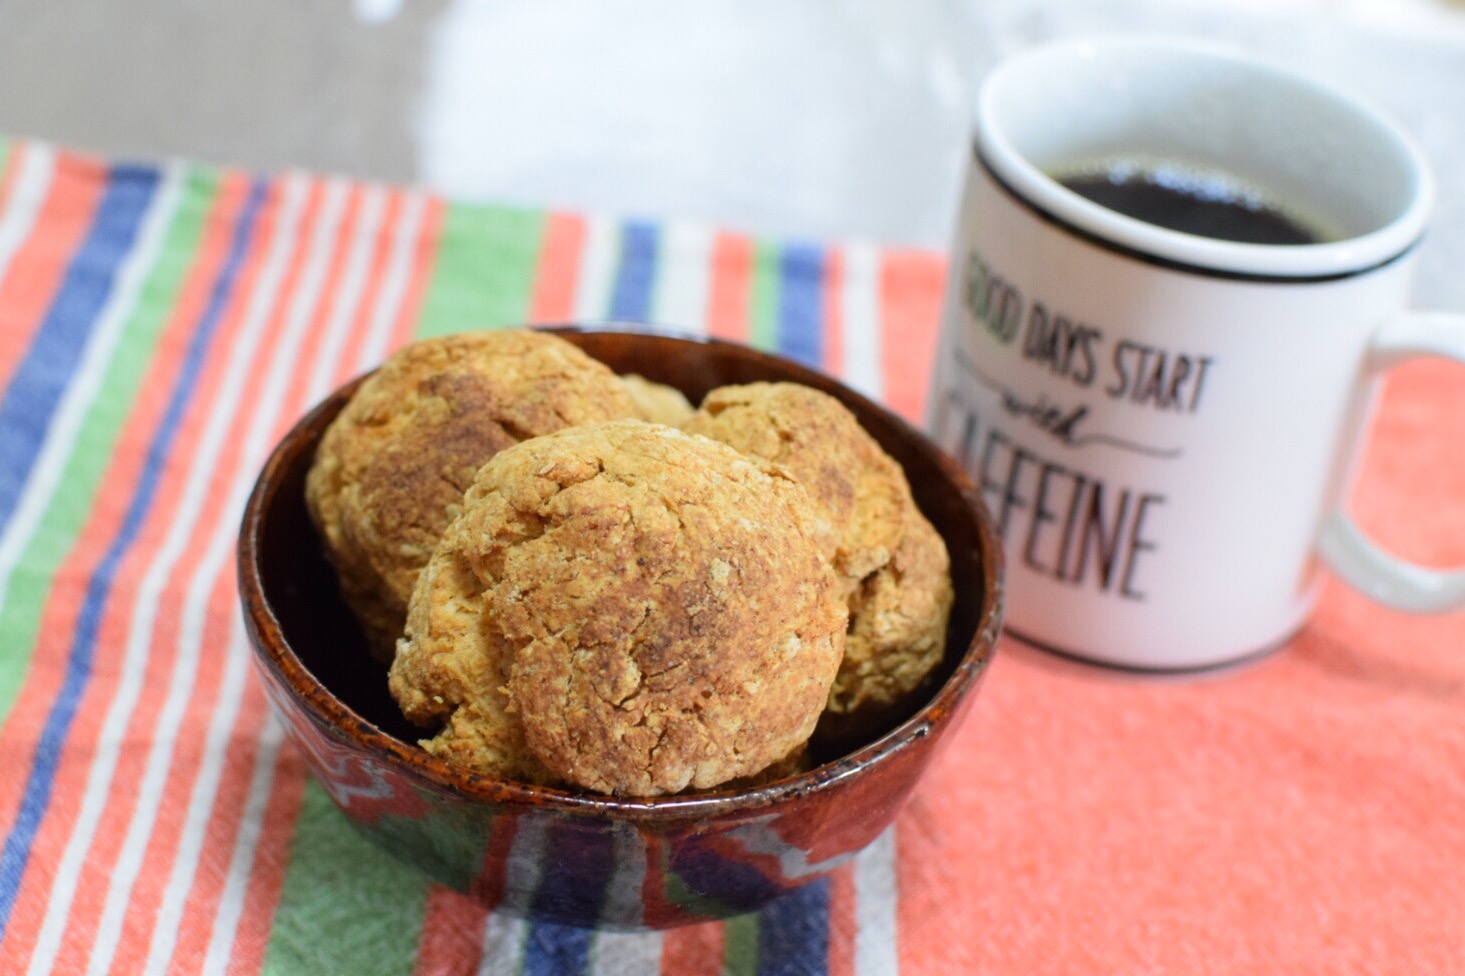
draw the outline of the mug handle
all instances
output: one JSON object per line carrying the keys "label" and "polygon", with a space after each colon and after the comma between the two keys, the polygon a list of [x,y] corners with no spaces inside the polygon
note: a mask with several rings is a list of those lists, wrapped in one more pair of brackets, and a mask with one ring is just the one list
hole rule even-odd
{"label": "mug handle", "polygon": [[[1378,602],[1395,609],[1419,613],[1441,612],[1465,605],[1465,569],[1435,570],[1415,565],[1386,552],[1364,534],[1345,511],[1334,511],[1323,527],[1319,541],[1319,553],[1341,579]],[[1423,356],[1438,356],[1465,365],[1465,317],[1441,313],[1404,313],[1385,324],[1373,337],[1365,366],[1371,374],[1381,373],[1408,360]]]}

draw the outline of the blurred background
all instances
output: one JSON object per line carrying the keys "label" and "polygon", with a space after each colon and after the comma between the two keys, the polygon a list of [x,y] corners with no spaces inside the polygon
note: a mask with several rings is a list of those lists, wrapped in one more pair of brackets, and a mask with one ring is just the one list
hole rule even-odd
{"label": "blurred background", "polygon": [[963,172],[973,92],[984,73],[1002,56],[1046,39],[1100,31],[1197,35],[1251,49],[1313,72],[1383,106],[1417,136],[1434,162],[1441,189],[1437,223],[1421,254],[1418,302],[1465,311],[1465,6],[1458,0],[756,0],[259,0],[221,5],[194,0],[8,0],[0,6],[0,133],[43,138],[112,155],[179,156],[266,171],[294,167],[421,184],[450,196],[653,218],[682,218],[783,238],[855,238],[941,250],[947,243]]}

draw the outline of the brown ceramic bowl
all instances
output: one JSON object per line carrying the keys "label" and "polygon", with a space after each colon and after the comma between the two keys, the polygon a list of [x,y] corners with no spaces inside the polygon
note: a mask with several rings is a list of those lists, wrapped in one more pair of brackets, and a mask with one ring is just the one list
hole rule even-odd
{"label": "brown ceramic bowl", "polygon": [[997,636],[1002,598],[1002,557],[990,522],[965,474],[920,433],[887,411],[835,382],[789,361],[726,342],[607,330],[564,328],[560,334],[621,374],[633,372],[680,388],[695,404],[714,386],[763,380],[792,380],[822,389],[843,401],[907,473],[917,502],[948,544],[956,593],[944,662],[909,715],[878,738],[840,756],[824,756],[813,771],[757,788],[642,800],[580,794],[495,779],[462,770],[422,750],[388,694],[384,668],[374,662],[339,592],[304,506],[303,485],[318,439],[357,386],[353,382],[334,394],[293,428],[270,456],[246,507],[238,551],[243,610],[266,688],[293,739],[344,814],[363,835],[440,882],[513,914],[560,923],[626,929],[662,928],[747,912],[834,869],[870,843],[888,826],[920,777],[968,710]]}

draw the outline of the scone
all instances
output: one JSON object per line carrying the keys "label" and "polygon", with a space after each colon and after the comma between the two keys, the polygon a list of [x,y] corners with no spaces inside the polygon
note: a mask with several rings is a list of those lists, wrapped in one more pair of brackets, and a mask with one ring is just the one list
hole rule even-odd
{"label": "scone", "polygon": [[945,545],[913,501],[904,473],[840,402],[822,392],[794,383],[758,383],[714,389],[683,428],[784,466],[810,493],[822,545],[840,580],[850,617],[845,653],[820,730],[820,736],[841,742],[875,732],[900,708],[941,659],[953,594]]}
{"label": "scone", "polygon": [[847,616],[838,583],[817,542],[807,492],[783,470],[717,443],[659,425],[632,420],[569,429],[503,450],[482,468],[413,594],[407,627],[390,672],[390,690],[409,720],[437,731],[422,744],[429,752],[485,774],[620,795],[653,796],[709,788],[755,774],[793,754],[815,727],[842,657]]}
{"label": "scone", "polygon": [[324,434],[306,484],[307,506],[341,582],[344,598],[363,624],[374,654],[388,661],[405,622],[407,603],[417,576],[453,516],[477,469],[497,452],[519,441],[571,426],[637,415],[636,405],[616,375],[566,341],[547,333],[516,330],[467,333],[422,341],[400,350],[361,386]]}
{"label": "scone", "polygon": [[621,380],[637,406],[641,419],[671,426],[679,426],[692,416],[695,409],[681,392],[673,387],[649,380],[637,374],[626,374],[621,376]]}

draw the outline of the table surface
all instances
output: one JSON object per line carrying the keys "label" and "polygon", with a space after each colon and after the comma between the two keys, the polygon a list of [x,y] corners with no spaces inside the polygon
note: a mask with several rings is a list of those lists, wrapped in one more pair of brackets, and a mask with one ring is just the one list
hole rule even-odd
{"label": "table surface", "polygon": [[[1299,0],[1262,10],[1155,1],[940,4],[913,16],[888,5],[837,3],[816,16],[767,5],[709,4],[702,20],[655,3],[259,3],[221,10],[153,0],[101,7],[82,19],[68,1],[0,6],[0,130],[62,141],[8,141],[0,152],[0,748],[0,972],[438,973],[1458,972],[1465,967],[1465,773],[1465,613],[1406,618],[1330,582],[1310,626],[1277,654],[1234,671],[1159,681],[1079,666],[1003,641],[971,717],[889,834],[806,896],[739,920],[644,937],[580,932],[504,919],[409,874],[353,834],[268,715],[241,633],[228,558],[243,496],[274,438],[324,392],[411,338],[457,328],[604,316],[670,323],[796,354],[919,419],[938,320],[945,242],[972,84],[996,56],[1048,37],[1104,28],[1199,32],[1289,57],[1386,103],[1423,141],[1441,174],[1441,218],[1421,267],[1420,301],[1465,309],[1465,179],[1465,32],[1456,6]],[[1465,564],[1465,387],[1452,369],[1426,362],[1399,369],[1386,389],[1353,504],[1365,528],[1404,556],[1436,565]],[[116,162],[165,153],[226,164]],[[746,71],[750,49],[767,57],[767,72]],[[297,166],[384,181],[316,177]]]}
{"label": "table surface", "polygon": [[125,0],[97,5],[71,0],[12,0],[0,6],[0,131],[111,153],[167,154],[272,172],[291,166],[425,186],[449,196],[667,220],[691,219],[765,235],[849,239],[941,249],[949,242],[977,82],[998,58],[1036,42],[1075,34],[1118,31],[1186,34],[1236,44],[1310,71],[1380,103],[1419,138],[1441,175],[1440,218],[1421,255],[1420,303],[1465,311],[1465,277],[1450,271],[1465,261],[1465,180],[1457,177],[1465,149],[1465,0],[941,0],[912,4],[881,0],[831,0],[813,7],[770,0],[705,0],[694,9],[666,0],[357,0],[262,0],[203,6],[191,0]]}

